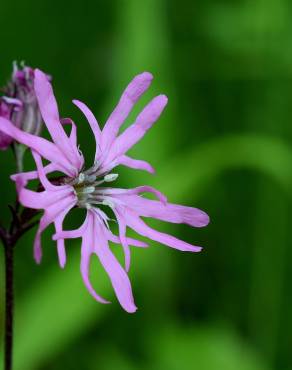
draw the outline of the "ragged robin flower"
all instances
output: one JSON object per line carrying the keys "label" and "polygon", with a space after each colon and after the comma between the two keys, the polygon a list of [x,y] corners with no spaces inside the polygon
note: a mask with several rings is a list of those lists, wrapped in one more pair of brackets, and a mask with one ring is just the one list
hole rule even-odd
{"label": "ragged robin flower", "polygon": [[[85,168],[83,156],[78,147],[76,126],[71,119],[60,119],[57,105],[50,82],[45,74],[39,70],[35,70],[34,88],[43,119],[52,139],[52,141],[22,131],[5,118],[0,118],[0,129],[15,140],[29,147],[32,151],[37,167],[36,171],[17,174],[11,177],[16,183],[21,204],[26,207],[43,210],[34,244],[34,254],[36,261],[40,262],[42,254],[41,245],[41,233],[53,222],[56,230],[53,238],[57,243],[58,256],[61,267],[65,267],[66,259],[64,240],[71,238],[81,238],[81,274],[86,287],[94,298],[103,303],[109,303],[96,293],[89,280],[89,266],[91,254],[96,254],[109,277],[116,295],[123,308],[129,312],[135,312],[136,308],[133,298],[131,286],[127,273],[130,266],[130,251],[129,246],[146,247],[145,243],[126,236],[127,228],[132,228],[138,234],[181,251],[199,252],[201,248],[149,227],[142,218],[153,218],[173,223],[183,223],[195,227],[202,227],[207,225],[209,221],[208,215],[199,209],[169,203],[163,194],[150,186],[142,186],[132,189],[125,189],[109,187],[109,183],[114,183],[118,175],[111,170],[120,165],[153,173],[153,168],[147,162],[131,158],[125,153],[138,142],[157,120],[167,104],[167,96],[160,95],[151,100],[137,117],[134,123],[119,134],[119,130],[140,96],[147,90],[152,80],[152,74],[145,72],[135,77],[124,91],[116,107],[101,130],[93,114],[85,104],[76,100],[72,101],[84,114],[90,125],[95,138],[96,148],[93,164],[90,168]],[[73,207],[86,209],[86,217],[79,229],[64,231],[62,225],[65,217]],[[122,267],[109,247],[109,241],[122,245],[125,257],[125,267]],[[110,229],[110,218],[103,209],[107,207],[114,213],[119,229],[119,236],[114,235]],[[39,178],[43,189],[38,192],[26,188],[28,180]],[[64,173],[58,183],[49,180],[47,175],[56,171]],[[141,195],[148,192],[154,194],[157,200],[147,199]],[[70,135],[66,134],[63,124],[71,125]],[[50,162],[43,167],[42,157]]]}

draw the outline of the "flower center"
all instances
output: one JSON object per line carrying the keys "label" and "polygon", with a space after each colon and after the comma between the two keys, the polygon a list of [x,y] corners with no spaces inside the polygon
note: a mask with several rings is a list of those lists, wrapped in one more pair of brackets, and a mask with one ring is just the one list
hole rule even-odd
{"label": "flower center", "polygon": [[97,163],[94,166],[87,170],[79,173],[78,177],[75,178],[68,183],[73,186],[74,191],[78,199],[77,203],[77,207],[89,209],[94,205],[102,204],[112,207],[104,198],[102,194],[103,188],[100,187],[101,184],[115,181],[119,175],[114,173],[101,176],[96,175],[98,167]]}

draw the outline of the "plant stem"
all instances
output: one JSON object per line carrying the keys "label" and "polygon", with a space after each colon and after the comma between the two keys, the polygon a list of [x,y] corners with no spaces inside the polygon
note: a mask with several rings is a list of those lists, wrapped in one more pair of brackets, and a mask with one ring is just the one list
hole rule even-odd
{"label": "plant stem", "polygon": [[23,234],[32,228],[38,221],[31,221],[37,213],[33,210],[24,209],[22,212],[17,201],[15,208],[9,207],[12,213],[12,219],[10,227],[7,230],[0,225],[0,238],[2,241],[4,247],[5,263],[5,315],[4,352],[4,370],[12,370],[13,356],[13,324],[14,302],[14,282],[13,284],[14,276],[14,247]]}
{"label": "plant stem", "polygon": [[12,370],[12,360],[13,338],[13,316],[14,300],[13,277],[13,267],[14,263],[13,258],[13,253],[14,249],[12,244],[8,242],[9,243],[5,243],[5,302],[5,362],[5,370]]}

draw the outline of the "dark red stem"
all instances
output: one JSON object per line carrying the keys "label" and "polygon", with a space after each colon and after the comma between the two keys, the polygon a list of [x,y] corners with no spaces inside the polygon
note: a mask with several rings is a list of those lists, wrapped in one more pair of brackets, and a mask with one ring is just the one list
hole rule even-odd
{"label": "dark red stem", "polygon": [[8,243],[5,246],[5,339],[5,351],[4,349],[5,357],[4,361],[5,365],[5,370],[12,370],[12,364],[13,342],[13,319],[14,301],[14,297],[13,270],[14,264],[13,257],[14,247]]}

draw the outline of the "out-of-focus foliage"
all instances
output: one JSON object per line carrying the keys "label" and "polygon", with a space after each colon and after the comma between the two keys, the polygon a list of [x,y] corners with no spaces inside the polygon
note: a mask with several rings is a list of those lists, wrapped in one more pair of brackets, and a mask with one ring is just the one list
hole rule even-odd
{"label": "out-of-focus foliage", "polygon": [[[16,315],[15,370],[50,370],[73,369],[96,370],[165,370],[197,369],[202,370],[292,370],[291,352],[292,333],[290,280],[291,240],[290,236],[292,168],[292,72],[292,4],[287,0],[208,0],[204,1],[128,0],[102,2],[86,1],[27,0],[22,2],[2,1],[0,14],[2,47],[0,83],[4,84],[9,75],[12,61],[21,59],[53,75],[55,90],[62,114],[73,118],[78,123],[81,148],[90,162],[93,155],[93,140],[86,122],[70,103],[71,99],[78,98],[88,103],[102,124],[110,112],[124,87],[134,75],[144,70],[150,70],[155,76],[154,84],[127,121],[128,125],[146,101],[156,94],[163,92],[169,96],[169,106],[161,119],[133,151],[136,157],[151,161],[157,169],[156,177],[124,169],[120,170],[120,185],[126,188],[144,183],[156,186],[167,194],[171,201],[201,207],[211,215],[211,224],[205,229],[197,230],[175,225],[154,224],[162,229],[205,247],[201,254],[184,254],[152,243],[148,250],[133,250],[131,274],[138,311],[135,315],[126,314],[118,306],[109,283],[97,260],[92,261],[92,279],[100,293],[113,300],[114,304],[105,306],[96,303],[85,290],[79,274],[79,240],[67,242],[68,262],[63,272],[57,265],[54,243],[50,239],[52,229],[43,237],[44,259],[41,266],[35,266],[32,256],[33,232],[23,238],[16,251]],[[14,189],[7,179],[14,170],[12,153],[0,153],[1,179],[1,222],[8,223],[7,201],[14,202]],[[32,169],[32,160],[27,156],[26,169]],[[1,298],[0,313],[3,318],[3,300]],[[71,222],[77,223],[78,215]]]}

